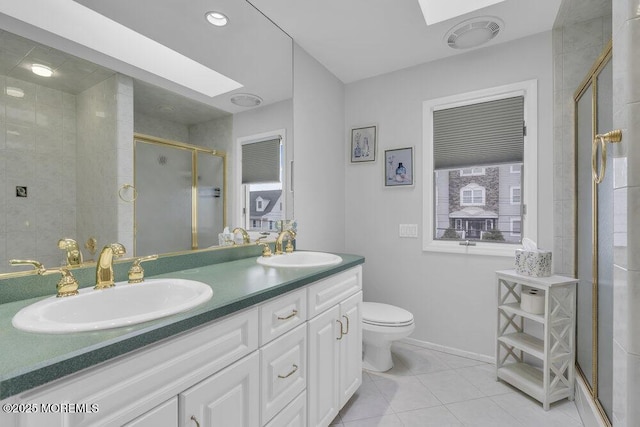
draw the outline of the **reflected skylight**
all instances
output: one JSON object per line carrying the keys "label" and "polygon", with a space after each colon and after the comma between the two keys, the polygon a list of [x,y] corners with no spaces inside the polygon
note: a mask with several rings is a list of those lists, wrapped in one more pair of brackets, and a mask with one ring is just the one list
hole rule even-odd
{"label": "reflected skylight", "polygon": [[427,25],[430,25],[457,17],[504,1],[505,0],[418,0]]}

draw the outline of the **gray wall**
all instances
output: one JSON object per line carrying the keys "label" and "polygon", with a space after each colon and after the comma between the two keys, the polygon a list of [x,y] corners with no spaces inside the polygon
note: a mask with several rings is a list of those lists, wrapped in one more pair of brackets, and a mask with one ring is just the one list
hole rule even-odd
{"label": "gray wall", "polygon": [[325,68],[298,45],[294,45],[294,141],[295,149],[294,176],[295,216],[298,222],[299,232],[297,240],[297,248],[343,252],[345,247],[345,169],[348,152],[344,110],[344,85]]}
{"label": "gray wall", "polygon": [[[538,79],[538,163],[542,169],[552,164],[552,55],[551,36],[549,32],[417,66],[346,85],[346,129],[371,122],[379,125],[379,155],[386,149],[415,145],[416,186],[411,188],[383,188],[382,164],[347,164],[345,180],[346,192],[346,251],[365,255],[364,284],[365,300],[391,303],[412,311],[416,320],[416,329],[412,338],[431,344],[491,357],[495,354],[495,270],[513,268],[513,257],[503,257],[422,252],[422,239],[398,238],[398,226],[402,223],[417,224],[422,235],[423,166],[422,161],[423,101],[466,92],[534,79]],[[552,193],[553,183],[551,174],[540,173],[538,177],[538,242],[541,247],[551,247],[553,240]]]}

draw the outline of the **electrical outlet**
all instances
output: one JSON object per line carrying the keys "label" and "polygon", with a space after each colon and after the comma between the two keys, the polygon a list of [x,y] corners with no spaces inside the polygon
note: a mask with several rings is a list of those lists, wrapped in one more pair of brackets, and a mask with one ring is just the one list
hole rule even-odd
{"label": "electrical outlet", "polygon": [[418,236],[418,228],[417,224],[400,224],[399,227],[399,237],[404,237],[417,238]]}

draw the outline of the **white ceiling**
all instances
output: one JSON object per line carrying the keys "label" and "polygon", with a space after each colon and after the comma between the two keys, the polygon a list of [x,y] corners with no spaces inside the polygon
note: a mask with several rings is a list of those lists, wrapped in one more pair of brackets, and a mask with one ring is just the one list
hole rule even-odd
{"label": "white ceiling", "polygon": [[446,32],[459,22],[475,17],[488,15],[500,18],[505,24],[504,28],[496,38],[483,46],[495,45],[552,29],[562,0],[510,0],[427,27],[417,0],[248,0],[291,36],[304,49],[341,80],[347,83],[465,52],[449,48],[443,41]]}

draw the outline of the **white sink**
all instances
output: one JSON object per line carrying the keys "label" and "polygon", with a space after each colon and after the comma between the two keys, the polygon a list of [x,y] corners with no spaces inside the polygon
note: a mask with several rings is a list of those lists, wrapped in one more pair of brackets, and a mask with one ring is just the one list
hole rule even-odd
{"label": "white sink", "polygon": [[115,287],[97,291],[92,288],[82,288],[78,295],[61,298],[51,297],[35,303],[20,310],[12,319],[13,326],[19,329],[32,332],[57,333],[64,333],[99,330],[131,325],[171,315],[191,309],[209,300],[213,294],[211,287],[204,283],[191,280],[175,279],[148,279],[139,284],[117,283]]}
{"label": "white sink", "polygon": [[273,255],[269,257],[260,256],[257,260],[258,263],[265,266],[289,268],[300,267],[315,267],[335,265],[341,263],[342,259],[340,256],[328,253],[305,251],[296,251],[291,253],[287,253],[280,255]]}

